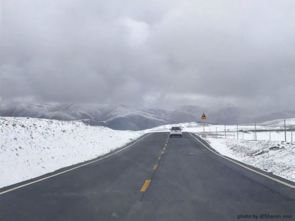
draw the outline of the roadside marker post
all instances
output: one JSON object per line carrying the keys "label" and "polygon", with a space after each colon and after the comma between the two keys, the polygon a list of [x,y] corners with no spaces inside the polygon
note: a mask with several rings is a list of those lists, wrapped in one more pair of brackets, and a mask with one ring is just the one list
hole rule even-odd
{"label": "roadside marker post", "polygon": [[226,125],[224,125],[224,136],[226,140],[227,134],[226,129]]}
{"label": "roadside marker post", "polygon": [[254,140],[257,141],[257,130],[256,132],[257,128],[256,122],[255,121],[254,130]]}
{"label": "roadside marker post", "polygon": [[285,142],[287,142],[287,136],[286,123],[286,119],[284,119],[284,134]]}

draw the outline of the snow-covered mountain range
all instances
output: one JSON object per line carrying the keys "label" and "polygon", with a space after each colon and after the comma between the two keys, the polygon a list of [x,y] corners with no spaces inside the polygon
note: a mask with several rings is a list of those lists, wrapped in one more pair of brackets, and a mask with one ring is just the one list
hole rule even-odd
{"label": "snow-covered mountain range", "polygon": [[0,101],[0,116],[13,117],[27,117],[51,119],[64,120],[80,120],[87,124],[106,126],[113,129],[126,130],[142,130],[166,124],[172,124],[184,122],[198,122],[201,114],[204,112],[209,116],[208,122],[215,124],[227,124],[244,123],[259,122],[281,118],[289,117],[295,117],[295,112],[266,113],[263,115],[256,115],[245,111],[236,107],[222,107],[219,109],[208,109],[197,106],[198,105],[184,106],[169,109],[167,108],[134,108],[123,105],[108,105],[86,104],[68,104],[46,103],[12,102]]}

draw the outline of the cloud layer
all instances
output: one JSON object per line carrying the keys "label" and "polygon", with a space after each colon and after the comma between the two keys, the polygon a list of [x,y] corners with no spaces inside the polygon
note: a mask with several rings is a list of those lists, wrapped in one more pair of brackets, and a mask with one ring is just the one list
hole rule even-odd
{"label": "cloud layer", "polygon": [[192,104],[210,107],[231,105],[255,110],[284,109],[293,109],[295,105],[291,101],[295,94],[295,3],[291,0],[277,1],[273,0],[249,1],[225,0],[220,1],[166,0],[155,1],[131,0],[123,1],[43,0],[0,0],[0,97],[5,100],[27,98],[48,102],[63,102],[124,103],[139,106],[171,105],[178,104]]}

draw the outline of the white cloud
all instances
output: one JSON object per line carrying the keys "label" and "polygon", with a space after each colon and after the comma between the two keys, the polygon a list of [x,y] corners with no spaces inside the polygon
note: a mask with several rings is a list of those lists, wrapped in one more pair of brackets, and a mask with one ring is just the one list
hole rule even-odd
{"label": "white cloud", "polygon": [[120,22],[124,27],[126,27],[128,34],[128,42],[131,47],[143,46],[146,42],[149,36],[149,26],[147,23],[130,18],[122,18],[121,17]]}
{"label": "white cloud", "polygon": [[[37,0],[2,0],[2,20],[0,40],[0,86],[1,96],[8,99],[32,96],[44,101],[77,102],[109,102],[132,103],[139,106],[143,103],[158,104],[167,96],[166,103],[188,103],[196,98],[198,102],[205,103],[210,100],[208,104],[225,103],[253,108],[260,105],[262,99],[265,107],[273,107],[279,104],[283,109],[292,106],[288,100],[293,96],[289,89],[287,94],[283,88],[291,88],[294,81],[295,34],[295,3],[291,0],[276,1],[272,0],[250,1],[223,0],[219,1],[164,0],[156,1],[119,1],[45,0],[41,2]],[[9,74],[9,82],[3,78]]]}

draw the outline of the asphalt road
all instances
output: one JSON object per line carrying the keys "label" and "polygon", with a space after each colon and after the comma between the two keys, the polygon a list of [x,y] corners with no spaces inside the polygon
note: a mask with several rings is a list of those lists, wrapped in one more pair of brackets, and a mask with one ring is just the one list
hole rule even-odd
{"label": "asphalt road", "polygon": [[[0,195],[0,221],[99,221],[118,220],[139,221],[143,220],[150,221],[197,221],[264,220],[295,220],[295,190],[262,176],[252,172],[220,157],[209,151],[199,142],[195,140],[188,134],[184,134],[184,138],[174,138],[168,139],[168,133],[155,133],[146,137],[131,147],[108,158],[55,177]],[[259,215],[268,215],[263,218]]]}

